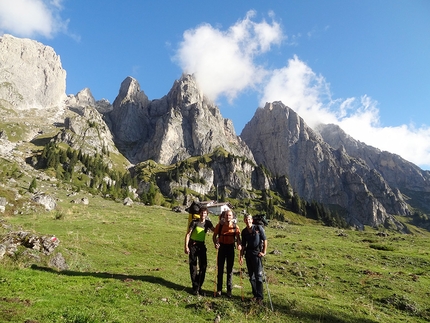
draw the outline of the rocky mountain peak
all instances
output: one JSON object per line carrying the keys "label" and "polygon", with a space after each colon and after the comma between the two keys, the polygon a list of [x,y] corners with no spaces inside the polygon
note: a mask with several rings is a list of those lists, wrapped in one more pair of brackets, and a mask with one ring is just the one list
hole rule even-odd
{"label": "rocky mountain peak", "polygon": [[183,74],[180,79],[175,81],[168,95],[171,100],[171,105],[174,107],[181,107],[187,109],[191,107],[193,103],[202,102],[206,101],[205,97],[199,88],[195,79],[192,75],[187,74]]}
{"label": "rocky mountain peak", "polygon": [[54,107],[62,107],[65,98],[66,78],[66,71],[62,68],[60,58],[51,47],[42,44],[33,40],[28,39],[16,38],[10,35],[3,35],[0,39],[0,96],[8,107],[19,110],[26,109],[46,109]]}
{"label": "rocky mountain peak", "polygon": [[65,102],[66,106],[70,108],[79,108],[77,107],[83,108],[89,106],[95,106],[96,101],[95,100],[89,88],[84,88],[84,89],[80,91],[75,95],[68,95],[68,96]]}
{"label": "rocky mountain peak", "polygon": [[319,133],[329,145],[336,149],[342,147],[351,156],[361,160],[371,168],[379,172],[387,182],[393,189],[399,189],[403,194],[407,195],[411,205],[415,205],[430,212],[429,199],[423,192],[430,192],[430,171],[424,171],[417,166],[395,154],[370,146],[353,138],[343,131],[338,125],[330,124],[325,125],[321,124],[316,129]]}
{"label": "rocky mountain peak", "polygon": [[132,104],[136,105],[140,107],[145,106],[148,102],[148,98],[142,90],[141,92],[140,86],[137,80],[131,77],[127,77],[121,84],[118,95],[114,101],[113,105],[114,109],[118,109],[121,106]]}
{"label": "rocky mountain peak", "polygon": [[167,95],[160,99],[147,102],[146,96],[142,97],[137,81],[131,78],[126,78],[121,86],[120,92],[114,103],[114,108],[110,116],[110,120],[116,143],[125,156],[135,163],[150,159],[163,164],[171,164],[189,157],[213,152],[217,147],[222,147],[234,154],[248,157],[253,160],[252,153],[235,133],[232,121],[222,118],[218,107],[204,97],[192,75],[183,75],[180,79],[175,81],[171,89]]}
{"label": "rocky mountain peak", "polygon": [[241,136],[253,152],[257,163],[262,163],[274,174],[287,176],[293,188],[302,197],[308,201],[315,201],[328,205],[336,205],[342,207],[350,223],[361,227],[363,223],[371,224],[377,226],[388,221],[396,222],[392,215],[406,215],[410,213],[405,202],[397,190],[392,190],[381,174],[362,161],[348,155],[347,151],[339,146],[336,150],[326,143],[320,135],[309,127],[293,110],[279,102],[273,102],[258,110],[243,130]]}

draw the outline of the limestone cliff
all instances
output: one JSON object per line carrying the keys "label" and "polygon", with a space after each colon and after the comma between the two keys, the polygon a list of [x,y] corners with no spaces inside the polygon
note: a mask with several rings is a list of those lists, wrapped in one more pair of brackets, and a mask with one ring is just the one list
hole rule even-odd
{"label": "limestone cliff", "polygon": [[342,148],[352,157],[361,159],[371,168],[379,172],[390,186],[396,190],[400,190],[404,195],[408,196],[408,203],[414,206],[430,212],[430,172],[422,170],[417,166],[410,162],[405,160],[398,155],[385,151],[383,151],[356,140],[347,134],[337,125],[330,124],[328,125],[319,125],[316,129],[328,144],[336,149]]}
{"label": "limestone cliff", "polygon": [[54,107],[61,107],[62,103],[65,98],[66,78],[66,73],[61,64],[60,58],[51,47],[42,44],[33,40],[17,38],[9,35],[3,35],[0,39],[0,97],[2,102],[9,108],[21,110],[24,109],[34,109],[38,110]]}
{"label": "limestone cliff", "polygon": [[110,120],[115,140],[120,150],[134,163],[150,159],[162,164],[171,164],[185,159],[191,156],[202,155],[212,152],[218,147],[222,147],[233,154],[246,157],[253,160],[252,154],[248,148],[235,133],[232,121],[222,117],[217,106],[206,99],[191,75],[183,75],[180,80],[175,81],[172,88],[166,96],[157,100],[149,101],[140,88],[136,80],[128,77],[122,84],[118,96],[115,100],[110,116]]}
{"label": "limestone cliff", "polygon": [[390,215],[407,215],[409,211],[407,205],[398,191],[393,191],[380,173],[369,167],[361,160],[353,158],[342,148],[336,150],[326,143],[321,136],[310,128],[296,112],[279,102],[272,102],[257,110],[253,118],[244,128],[241,137],[251,149],[257,162],[263,164],[274,174],[280,176],[284,175],[288,176],[291,186],[302,197],[309,201],[315,201],[328,205],[338,205],[345,210],[350,223],[360,227],[364,224],[379,225],[389,221],[397,222]]}

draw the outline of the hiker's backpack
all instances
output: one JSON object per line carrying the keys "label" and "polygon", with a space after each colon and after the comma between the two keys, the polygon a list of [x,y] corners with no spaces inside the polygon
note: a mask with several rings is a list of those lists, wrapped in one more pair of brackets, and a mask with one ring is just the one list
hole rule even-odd
{"label": "hiker's backpack", "polygon": [[259,242],[259,247],[258,245],[259,251],[260,251],[264,250],[263,249],[264,240],[261,239],[261,232],[264,232],[264,228],[263,225],[255,224],[253,230],[256,235],[258,230]]}
{"label": "hiker's backpack", "polygon": [[265,217],[265,215],[263,214],[257,214],[252,217],[253,219],[253,224],[263,226],[267,226],[269,223]]}
{"label": "hiker's backpack", "polygon": [[191,205],[187,208],[184,210],[188,211],[189,214],[187,226],[187,232],[189,229],[190,225],[192,221],[200,219],[200,209],[201,205],[198,203],[194,201],[193,201]]}

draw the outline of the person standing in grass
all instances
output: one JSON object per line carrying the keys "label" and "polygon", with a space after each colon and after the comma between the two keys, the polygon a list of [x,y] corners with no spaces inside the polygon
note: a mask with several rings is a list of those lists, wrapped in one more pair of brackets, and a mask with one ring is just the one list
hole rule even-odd
{"label": "person standing in grass", "polygon": [[262,303],[263,297],[263,274],[262,257],[266,256],[267,244],[266,236],[262,225],[253,225],[253,219],[251,215],[244,215],[244,221],[246,226],[241,233],[241,240],[242,248],[240,252],[240,257],[239,261],[241,266],[243,262],[243,257],[245,254],[246,263],[253,294],[253,300],[260,304]]}
{"label": "person standing in grass", "polygon": [[204,295],[202,288],[205,278],[207,263],[207,249],[205,243],[206,234],[209,230],[214,231],[214,227],[211,221],[206,219],[209,210],[205,207],[200,207],[200,218],[191,222],[187,233],[185,236],[185,244],[184,249],[185,253],[189,255],[189,267],[193,293],[195,295]]}
{"label": "person standing in grass", "polygon": [[233,273],[233,268],[235,253],[235,242],[239,251],[241,249],[240,230],[236,223],[231,210],[227,210],[222,213],[220,217],[220,221],[216,226],[214,231],[213,240],[216,249],[218,249],[217,262],[217,291],[215,295],[217,297],[221,296],[222,291],[224,268],[225,263],[227,263],[226,272],[227,270],[227,297],[231,298],[233,285],[232,281]]}

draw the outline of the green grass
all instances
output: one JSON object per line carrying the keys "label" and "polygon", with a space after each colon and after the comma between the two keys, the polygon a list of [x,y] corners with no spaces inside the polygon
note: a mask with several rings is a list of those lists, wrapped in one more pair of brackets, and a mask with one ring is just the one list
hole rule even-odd
{"label": "green grass", "polygon": [[[238,262],[235,267],[233,299],[191,296],[187,256],[182,251],[187,215],[175,213],[165,208],[136,205],[129,207],[97,197],[89,197],[89,206],[72,204],[64,192],[58,191],[59,211],[10,216],[1,218],[14,227],[45,234],[54,234],[62,241],[55,252],[61,252],[69,266],[68,270],[60,272],[47,266],[49,257],[42,257],[41,263],[24,256],[3,258],[0,264],[0,322],[206,322],[212,322],[216,314],[220,314],[223,322],[348,322],[352,323],[391,322],[427,322],[430,318],[430,256],[429,233],[420,231],[411,236],[392,233],[386,237],[379,237],[371,228],[364,231],[342,231],[332,228],[308,224],[302,225],[272,222],[266,230],[269,241],[269,247],[264,266],[274,311],[272,312],[265,284],[265,306],[255,306],[248,301],[251,296],[250,286],[245,273],[241,282]],[[208,243],[208,268],[204,290],[211,294],[214,286],[216,252]],[[242,284],[245,301],[240,300]],[[6,232],[6,228],[0,228],[0,235]],[[84,197],[82,192],[72,199]]]}

